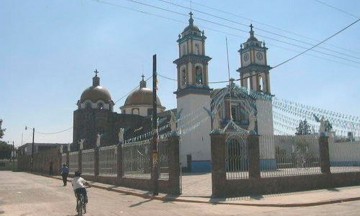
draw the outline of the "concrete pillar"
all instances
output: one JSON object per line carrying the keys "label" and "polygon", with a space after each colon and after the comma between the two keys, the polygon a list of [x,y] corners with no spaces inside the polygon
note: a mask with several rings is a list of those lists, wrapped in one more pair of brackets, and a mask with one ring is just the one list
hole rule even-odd
{"label": "concrete pillar", "polygon": [[78,171],[81,172],[82,172],[82,151],[83,150],[79,149],[78,154]]}
{"label": "concrete pillar", "polygon": [[123,175],[123,165],[122,148],[122,144],[118,144],[120,145],[117,145],[117,179],[116,181],[119,185],[122,181]]}
{"label": "concrete pillar", "polygon": [[99,175],[99,171],[100,167],[99,166],[99,147],[95,147],[94,152],[94,172],[95,180]]}
{"label": "concrete pillar", "polygon": [[320,158],[320,162],[321,172],[324,174],[330,174],[330,165],[329,148],[329,143],[328,141],[329,137],[324,135],[321,135],[319,138],[319,144]]}
{"label": "concrete pillar", "polygon": [[224,193],[224,192],[223,188],[226,187],[226,174],[225,165],[226,167],[225,161],[226,153],[225,155],[226,135],[223,133],[219,132],[215,132],[211,134],[210,133],[211,139],[211,149],[212,171],[212,195],[215,196],[221,197]]}
{"label": "concrete pillar", "polygon": [[169,169],[169,182],[171,190],[171,194],[177,195],[181,193],[180,188],[180,167],[179,146],[179,137],[178,135],[174,135],[169,137],[168,147]]}
{"label": "concrete pillar", "polygon": [[249,170],[249,178],[260,178],[260,158],[259,139],[259,135],[255,135],[251,134],[247,137],[248,148]]}

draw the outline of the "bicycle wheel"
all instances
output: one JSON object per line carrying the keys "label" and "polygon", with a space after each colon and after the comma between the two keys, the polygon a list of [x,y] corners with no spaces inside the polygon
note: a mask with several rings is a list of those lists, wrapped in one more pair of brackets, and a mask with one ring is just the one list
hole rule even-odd
{"label": "bicycle wheel", "polygon": [[78,216],[82,216],[83,214],[83,210],[84,198],[82,194],[80,194],[78,195],[77,204],[77,208]]}

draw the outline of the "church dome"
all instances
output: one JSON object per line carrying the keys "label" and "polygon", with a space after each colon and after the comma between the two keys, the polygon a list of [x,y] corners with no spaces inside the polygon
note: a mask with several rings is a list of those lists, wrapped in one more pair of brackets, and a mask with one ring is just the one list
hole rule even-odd
{"label": "church dome", "polygon": [[77,104],[79,108],[83,109],[87,108],[100,109],[105,109],[112,110],[114,103],[111,98],[110,92],[105,88],[101,86],[100,85],[100,79],[97,75],[97,70],[95,71],[96,75],[93,78],[93,85],[84,90],[82,94],[81,95],[80,99]]}
{"label": "church dome", "polygon": [[[129,95],[126,100],[124,106],[144,105],[147,105],[152,106],[153,104],[153,93],[151,89],[147,88],[146,87],[146,81],[144,81],[144,75],[140,84],[140,88]],[[157,102],[157,107],[162,106],[159,98],[158,97],[156,98]]]}
{"label": "church dome", "polygon": [[92,86],[83,91],[80,100],[80,102],[85,102],[83,101],[89,100],[93,102],[97,102],[97,101],[101,100],[105,102],[109,102],[112,100],[109,91],[105,88],[101,86]]}
{"label": "church dome", "polygon": [[196,33],[200,34],[201,32],[199,28],[195,25],[194,24],[194,18],[193,20],[192,16],[193,15],[191,11],[189,14],[190,15],[189,24],[183,31],[183,35],[192,34],[192,33]]}

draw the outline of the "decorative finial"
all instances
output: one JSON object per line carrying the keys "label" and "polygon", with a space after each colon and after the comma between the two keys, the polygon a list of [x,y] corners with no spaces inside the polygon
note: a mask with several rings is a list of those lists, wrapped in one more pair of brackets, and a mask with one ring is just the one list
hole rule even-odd
{"label": "decorative finial", "polygon": [[100,78],[96,75],[99,73],[96,68],[94,72],[95,74],[95,76],[93,78],[93,86],[95,87],[100,85]]}
{"label": "decorative finial", "polygon": [[142,80],[140,82],[140,90],[142,88],[146,88],[146,81],[144,80],[144,76],[142,73]]}
{"label": "decorative finial", "polygon": [[193,23],[194,21],[192,17],[193,13],[191,12],[188,14],[190,15],[189,24],[191,26],[193,26]]}
{"label": "decorative finial", "polygon": [[253,37],[254,37],[253,25],[251,23],[250,28],[250,36]]}

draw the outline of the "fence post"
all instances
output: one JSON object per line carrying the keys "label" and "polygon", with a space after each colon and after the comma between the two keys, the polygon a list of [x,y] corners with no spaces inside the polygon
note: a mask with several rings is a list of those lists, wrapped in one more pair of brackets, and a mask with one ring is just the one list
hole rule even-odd
{"label": "fence post", "polygon": [[330,174],[330,165],[329,148],[329,141],[328,143],[329,137],[323,134],[319,136],[319,144],[320,158],[320,162],[321,172],[324,174]]}
{"label": "fence post", "polygon": [[94,176],[96,180],[99,175],[99,147],[96,146],[94,150]]}
{"label": "fence post", "polygon": [[169,168],[169,181],[172,192],[172,194],[177,195],[181,193],[180,188],[180,169],[179,150],[179,136],[177,135],[173,135],[169,137],[168,148]]}
{"label": "fence post", "polygon": [[226,174],[225,165],[226,167],[225,160],[226,154],[225,149],[226,141],[225,143],[226,137],[226,136],[223,132],[219,131],[215,131],[210,134],[211,138],[211,149],[212,171],[212,195],[215,196],[220,197],[225,193],[224,188],[226,188]]}
{"label": "fence post", "polygon": [[83,150],[79,149],[78,154],[78,171],[82,173],[82,151]]}
{"label": "fence post", "polygon": [[249,166],[249,178],[260,178],[260,158],[259,139],[259,135],[253,134],[249,134],[247,138],[248,146]]}
{"label": "fence post", "polygon": [[116,179],[117,184],[120,184],[122,182],[123,174],[123,164],[122,149],[122,145],[121,143],[117,145],[117,181]]}

